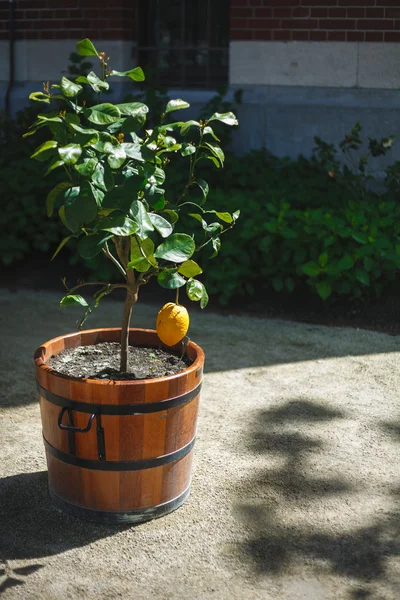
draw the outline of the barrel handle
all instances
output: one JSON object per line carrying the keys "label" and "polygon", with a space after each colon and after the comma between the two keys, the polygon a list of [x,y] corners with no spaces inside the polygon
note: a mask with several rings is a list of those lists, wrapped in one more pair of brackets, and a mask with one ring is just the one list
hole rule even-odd
{"label": "barrel handle", "polygon": [[67,407],[63,407],[60,412],[59,414],[58,421],[58,425],[60,429],[65,430],[76,432],[85,433],[89,431],[91,429],[92,423],[96,415],[94,413],[90,416],[86,427],[84,428],[75,427],[71,425],[64,425],[62,424],[62,420],[64,412],[68,411],[68,415],[69,414],[71,409]]}

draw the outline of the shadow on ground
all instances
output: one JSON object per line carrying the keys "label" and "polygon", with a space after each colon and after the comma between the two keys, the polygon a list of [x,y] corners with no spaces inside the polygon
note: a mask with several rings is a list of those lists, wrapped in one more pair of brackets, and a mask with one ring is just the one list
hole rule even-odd
{"label": "shadow on ground", "polygon": [[[296,399],[277,409],[259,411],[252,425],[248,449],[256,455],[264,454],[271,459],[280,458],[278,467],[265,470],[262,474],[245,482],[239,492],[241,497],[248,496],[248,501],[237,503],[235,509],[237,518],[247,526],[248,539],[240,545],[239,551],[246,565],[256,574],[280,574],[299,566],[312,567],[318,573],[329,573],[348,577],[360,583],[357,589],[349,589],[349,599],[362,600],[372,597],[369,588],[370,582],[387,580],[387,564],[391,557],[400,556],[400,513],[394,510],[390,513],[376,519],[367,526],[350,530],[336,535],[314,526],[294,523],[296,512],[304,509],[304,502],[313,499],[324,500],[335,495],[356,493],[349,483],[341,479],[310,477],[307,462],[312,453],[321,451],[324,447],[323,441],[290,430],[290,424],[303,423],[332,422],[347,417],[344,413],[308,401]],[[382,427],[400,440],[400,426],[384,423]],[[392,490],[394,505],[400,498],[400,488]],[[283,502],[285,507],[284,517],[277,510]]]}
{"label": "shadow on ground", "polygon": [[0,519],[1,525],[0,548],[0,561],[6,561],[14,559],[35,559],[64,552],[71,549],[87,545],[97,540],[114,535],[122,530],[129,529],[128,525],[118,526],[109,526],[84,521],[84,526],[80,520],[61,512],[53,506],[47,489],[47,471],[16,475],[0,479]]}

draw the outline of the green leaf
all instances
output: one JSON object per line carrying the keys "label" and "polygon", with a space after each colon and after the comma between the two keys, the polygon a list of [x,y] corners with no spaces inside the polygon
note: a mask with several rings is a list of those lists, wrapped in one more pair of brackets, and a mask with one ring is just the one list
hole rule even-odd
{"label": "green leaf", "polygon": [[134,159],[138,161],[143,162],[144,160],[141,153],[141,148],[140,144],[130,143],[122,143],[121,145],[125,152],[127,157]]}
{"label": "green leaf", "polygon": [[203,142],[203,146],[204,146],[209,149],[213,156],[218,159],[221,165],[222,167],[223,165],[225,156],[221,148],[217,145],[213,143],[209,142]]}
{"label": "green leaf", "polygon": [[200,301],[200,306],[203,310],[208,302],[208,295],[205,287],[203,283],[194,279],[192,279],[187,282],[186,287],[186,292],[189,298],[194,301]]}
{"label": "green leaf", "polygon": [[186,284],[186,280],[173,269],[166,269],[158,275],[157,280],[160,286],[167,289],[174,289],[182,287]]}
{"label": "green leaf", "polygon": [[183,262],[191,257],[195,250],[195,244],[193,239],[188,234],[178,233],[169,236],[156,250],[154,256],[162,259],[177,263]]}
{"label": "green leaf", "polygon": [[29,158],[35,158],[41,161],[47,160],[53,153],[54,155],[54,150],[58,145],[56,141],[52,140],[48,140],[35,149],[34,153]]}
{"label": "green leaf", "polygon": [[165,114],[178,110],[187,108],[191,105],[190,104],[180,99],[176,99],[169,101],[167,105],[165,110]]}
{"label": "green leaf", "polygon": [[361,244],[367,244],[368,242],[368,236],[366,233],[358,232],[354,232],[356,233],[352,233],[352,235],[353,239]]}
{"label": "green leaf", "polygon": [[92,180],[95,185],[105,192],[113,190],[114,185],[114,178],[111,170],[107,162],[104,166],[101,162],[98,162],[93,172],[92,176]]}
{"label": "green leaf", "polygon": [[319,295],[323,300],[325,300],[331,295],[332,291],[332,289],[331,284],[326,281],[323,281],[316,284],[316,288]]}
{"label": "green leaf", "polygon": [[239,218],[240,214],[240,210],[236,210],[232,215],[233,220],[235,221]]}
{"label": "green leaf", "polygon": [[58,148],[58,152],[61,159],[65,164],[70,165],[74,165],[79,159],[82,153],[82,149],[80,145],[76,144],[69,144],[66,146]]}
{"label": "green leaf", "polygon": [[108,103],[104,103],[102,104],[96,105],[90,108],[84,108],[83,111],[85,117],[91,122],[100,125],[105,125],[113,123],[117,121],[121,116],[121,114],[118,108],[112,104]]}
{"label": "green leaf", "polygon": [[311,261],[300,266],[303,272],[311,277],[315,277],[315,276],[319,275],[320,271],[321,271],[320,267],[316,262],[312,261]]}
{"label": "green leaf", "polygon": [[73,236],[67,236],[62,240],[54,253],[51,259],[52,260],[57,256],[60,251],[64,246]]}
{"label": "green leaf", "polygon": [[42,93],[44,92],[34,92],[29,95],[29,99],[35,101],[44,102],[50,104],[50,96],[47,94]]}
{"label": "green leaf", "polygon": [[76,96],[83,90],[82,86],[71,81],[67,78],[63,76],[61,80],[61,85],[60,85],[62,93],[68,98],[72,98]]}
{"label": "green leaf", "polygon": [[116,106],[119,110],[122,115],[130,116],[145,115],[149,112],[148,106],[143,103],[137,102],[127,103],[117,104]]}
{"label": "green leaf", "polygon": [[81,296],[79,295],[67,295],[62,298],[60,302],[60,306],[68,306],[77,304],[82,306],[87,307],[88,305],[87,301]]}
{"label": "green leaf", "polygon": [[78,82],[89,84],[95,92],[100,93],[104,90],[109,90],[109,84],[105,81],[101,80],[92,70],[86,77],[82,76],[79,77],[75,80]]}
{"label": "green leaf", "polygon": [[69,126],[76,134],[73,141],[78,144],[85,145],[96,144],[99,140],[99,132],[93,129],[89,128],[85,128],[78,125],[74,123],[70,123]]}
{"label": "green leaf", "polygon": [[178,270],[178,272],[188,278],[191,278],[202,273],[203,272],[201,268],[195,261],[191,260],[187,260],[181,264]]}
{"label": "green leaf", "polygon": [[213,258],[217,256],[221,247],[221,241],[219,237],[217,237],[212,239],[211,243],[214,250],[214,252],[211,256],[210,258]]}
{"label": "green leaf", "polygon": [[57,160],[55,157],[50,164],[45,174],[46,177],[50,172],[51,172],[57,168],[63,165],[64,165],[64,161],[60,160]]}
{"label": "green leaf", "polygon": [[356,271],[356,279],[364,285],[369,286],[370,284],[370,277],[368,272],[363,268],[357,268]]}
{"label": "green leaf", "polygon": [[346,270],[347,270],[353,267],[354,263],[354,259],[349,255],[344,255],[340,260],[338,264],[338,266],[341,271]]}
{"label": "green leaf", "polygon": [[235,115],[231,112],[221,114],[219,113],[214,113],[208,120],[208,122],[215,120],[219,121],[226,124],[230,126],[236,126],[238,125],[238,121]]}
{"label": "green leaf", "polygon": [[205,180],[201,179],[196,179],[194,183],[200,188],[203,194],[203,200],[201,204],[204,204],[207,198],[209,192],[209,188],[208,184]]}
{"label": "green leaf", "polygon": [[100,222],[99,226],[101,230],[110,232],[118,236],[129,236],[137,232],[138,228],[137,224],[131,219],[127,217],[123,214],[114,212],[108,217]]}
{"label": "green leaf", "polygon": [[130,261],[127,266],[129,268],[133,268],[139,272],[147,272],[151,266],[157,266],[157,262],[154,257],[154,244],[150,238],[147,238],[141,241],[137,236],[131,237],[131,248]]}
{"label": "green leaf", "polygon": [[93,44],[88,38],[86,38],[82,40],[78,42],[77,41],[76,47],[78,54],[82,56],[98,56],[98,53]]}
{"label": "green leaf", "polygon": [[103,232],[92,235],[89,235],[84,237],[79,240],[77,247],[79,255],[83,258],[88,259],[92,258],[101,252],[104,245],[106,241],[112,237],[112,234]]}
{"label": "green leaf", "polygon": [[75,170],[81,175],[86,177],[90,177],[93,173],[98,161],[96,160],[98,159],[90,158],[85,158],[82,163],[76,164],[74,166]]}
{"label": "green leaf", "polygon": [[177,222],[179,218],[179,214],[176,211],[168,209],[166,209],[161,212],[165,213],[168,216],[172,225],[173,225]]}
{"label": "green leaf", "polygon": [[61,182],[54,187],[50,192],[47,197],[46,202],[47,212],[47,216],[50,217],[52,216],[54,208],[54,203],[57,197],[64,191],[73,185],[69,182]]}
{"label": "green leaf", "polygon": [[187,156],[192,154],[196,152],[196,148],[193,144],[189,143],[183,143],[181,149],[181,155],[183,156]]}
{"label": "green leaf", "polygon": [[115,75],[120,77],[125,76],[131,78],[132,80],[140,82],[145,80],[145,76],[141,67],[137,67],[135,68],[127,71],[121,72],[113,70],[110,75]]}
{"label": "green leaf", "polygon": [[197,121],[193,120],[189,120],[183,124],[180,131],[181,135],[185,135],[189,130],[191,126],[193,126],[200,127],[200,123]]}
{"label": "green leaf", "polygon": [[131,205],[130,210],[130,214],[133,219],[138,225],[138,234],[141,239],[147,238],[149,232],[154,231],[154,227],[142,202],[137,200],[134,200]]}
{"label": "green leaf", "polygon": [[148,217],[156,230],[163,238],[167,238],[172,232],[173,228],[169,222],[161,216],[157,214],[153,213],[148,213]]}
{"label": "green leaf", "polygon": [[221,220],[227,223],[231,224],[233,221],[233,217],[227,212],[218,212],[214,210],[210,211],[206,211],[206,214],[216,214],[217,217]]}
{"label": "green leaf", "polygon": [[220,140],[215,134],[211,126],[207,126],[203,129],[203,133],[204,135],[208,134],[212,136],[216,141],[220,142]]}
{"label": "green leaf", "polygon": [[65,217],[69,223],[76,223],[79,227],[89,223],[96,218],[98,207],[90,186],[86,181],[80,189],[77,185],[65,191],[64,196]]}
{"label": "green leaf", "polygon": [[321,268],[325,268],[328,263],[329,257],[328,258],[328,253],[324,252],[319,257],[318,261]]}
{"label": "green leaf", "polygon": [[78,232],[79,230],[79,223],[71,222],[68,221],[65,215],[65,205],[61,206],[58,212],[60,219],[65,227],[74,233]]}
{"label": "green leaf", "polygon": [[107,159],[109,166],[113,169],[119,169],[124,163],[126,159],[126,154],[124,148],[121,146],[113,146],[105,144],[104,150],[108,153]]}

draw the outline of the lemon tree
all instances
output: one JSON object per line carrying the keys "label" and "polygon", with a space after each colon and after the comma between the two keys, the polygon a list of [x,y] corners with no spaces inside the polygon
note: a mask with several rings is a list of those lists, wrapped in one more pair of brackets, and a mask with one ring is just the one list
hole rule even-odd
{"label": "lemon tree", "polygon": [[[47,216],[58,215],[68,232],[54,252],[54,257],[67,244],[76,243],[77,252],[87,260],[99,254],[113,262],[121,277],[121,282],[81,283],[70,289],[61,301],[62,306],[77,304],[83,306],[85,311],[81,324],[103,296],[118,288],[126,288],[126,297],[122,319],[121,351],[121,371],[127,371],[128,332],[133,306],[138,298],[140,288],[155,276],[160,286],[169,289],[185,288],[188,297],[205,307],[208,300],[207,290],[199,278],[203,270],[195,258],[200,249],[208,246],[215,257],[221,247],[221,236],[234,226],[239,214],[205,209],[210,189],[206,181],[196,176],[196,165],[201,161],[211,161],[217,169],[223,167],[224,155],[212,126],[216,120],[232,127],[239,123],[233,113],[215,113],[207,120],[175,120],[175,114],[190,106],[183,99],[172,99],[166,105],[159,124],[152,129],[145,128],[149,108],[142,102],[110,103],[101,99],[102,93],[110,89],[110,79],[123,77],[139,83],[146,79],[140,66],[123,72],[112,69],[104,52],[98,52],[91,40],[85,39],[76,44],[79,55],[98,57],[99,73],[91,72],[74,80],[63,77],[58,84],[44,83],[44,90],[30,94],[31,101],[43,103],[44,109],[24,136],[29,136],[46,127],[50,138],[33,151],[32,158],[47,163],[47,176],[51,179],[53,173],[63,173],[63,180],[52,186],[47,197]],[[167,197],[164,187],[169,165],[178,160],[186,161],[189,178],[184,188]],[[198,225],[198,235],[185,233],[181,218],[188,214]],[[97,285],[98,289],[89,302],[76,291],[88,285]],[[91,88],[99,100],[95,105],[79,98],[86,88]]]}

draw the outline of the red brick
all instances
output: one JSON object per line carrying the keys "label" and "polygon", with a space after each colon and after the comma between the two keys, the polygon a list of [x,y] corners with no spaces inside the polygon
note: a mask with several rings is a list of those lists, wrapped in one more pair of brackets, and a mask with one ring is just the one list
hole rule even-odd
{"label": "red brick", "polygon": [[328,9],[326,8],[312,8],[311,11],[311,18],[326,18],[328,15]]}
{"label": "red brick", "polygon": [[19,0],[19,8],[23,9],[27,9],[31,8],[33,9],[46,8],[47,6],[46,0]]}
{"label": "red brick", "polygon": [[327,32],[325,31],[311,31],[310,34],[310,41],[326,41],[327,37]]}
{"label": "red brick", "polygon": [[57,9],[55,12],[55,18],[67,18],[73,15],[74,14],[73,11],[70,11],[62,9]]}
{"label": "red brick", "polygon": [[376,6],[393,7],[399,7],[399,1],[397,0],[376,0]]}
{"label": "red brick", "polygon": [[384,32],[365,32],[365,41],[368,42],[382,42],[384,38]]}
{"label": "red brick", "polygon": [[20,10],[15,10],[14,13],[14,18],[17,20],[24,19],[25,17],[24,11]]}
{"label": "red brick", "polygon": [[272,17],[273,11],[273,9],[272,8],[268,8],[262,7],[264,8],[255,8],[254,11],[254,16],[258,18],[267,18]]}
{"label": "red brick", "polygon": [[386,8],[385,11],[385,17],[388,18],[400,18],[400,8]]}
{"label": "red brick", "polygon": [[293,31],[293,40],[298,41],[309,41],[309,32],[307,31]]}
{"label": "red brick", "polygon": [[293,18],[301,18],[310,17],[310,8],[308,7],[299,7],[297,8],[293,8],[292,13]]}
{"label": "red brick", "polygon": [[347,17],[354,18],[364,18],[365,16],[365,8],[348,8],[347,11]]}
{"label": "red brick", "polygon": [[76,28],[83,29],[90,28],[91,24],[90,20],[86,20],[78,18],[76,19],[64,20],[63,22],[63,26],[68,29],[78,29]]}
{"label": "red brick", "polygon": [[346,37],[347,41],[354,42],[363,42],[365,39],[365,32],[361,31],[348,31],[346,35]]}
{"label": "red brick", "polygon": [[389,20],[379,20],[376,19],[372,20],[357,20],[357,29],[372,30],[390,30],[394,29],[393,21]]}
{"label": "red brick", "polygon": [[328,40],[331,41],[345,41],[346,39],[346,32],[342,31],[329,31],[328,34]]}
{"label": "red brick", "polygon": [[252,32],[251,30],[247,29],[241,29],[237,30],[231,30],[230,33],[230,39],[233,40],[249,40],[253,39]]}
{"label": "red brick", "polygon": [[274,8],[274,17],[285,18],[290,18],[292,15],[292,9],[290,8],[282,8],[276,7],[278,8]]}
{"label": "red brick", "polygon": [[338,0],[302,0],[302,5],[305,6],[327,6],[331,7],[337,5]]}
{"label": "red brick", "polygon": [[385,32],[384,37],[385,42],[400,42],[400,31],[395,31],[397,32]]}
{"label": "red brick", "polygon": [[256,30],[258,31],[253,31],[253,40],[262,41],[270,41],[272,38],[272,32],[268,30]]}
{"label": "red brick", "polygon": [[335,20],[320,20],[320,29],[337,30],[350,30],[355,29],[355,21],[350,19],[342,20]]}
{"label": "red brick", "polygon": [[[243,18],[252,17],[253,15],[253,9],[251,8],[232,8],[230,13],[232,19],[239,18]],[[255,15],[258,16],[260,15]]]}
{"label": "red brick", "polygon": [[41,31],[39,34],[39,38],[42,39],[54,39],[54,31]]}
{"label": "red brick", "polygon": [[339,7],[340,6],[360,6],[364,7],[369,6],[375,6],[375,0],[338,0]]}
{"label": "red brick", "polygon": [[248,25],[248,19],[231,19],[230,25],[231,29],[245,29],[250,28]]}
{"label": "red brick", "polygon": [[58,30],[53,32],[54,34],[54,39],[66,39],[66,32],[63,30]]}
{"label": "red brick", "polygon": [[315,20],[309,19],[303,19],[295,20],[282,20],[282,28],[293,29],[314,29],[318,28],[318,20],[314,19]]}
{"label": "red brick", "polygon": [[248,25],[250,28],[259,29],[276,29],[280,28],[280,21],[276,19],[248,19]]}
{"label": "red brick", "polygon": [[342,8],[337,7],[333,8],[330,8],[329,11],[329,17],[332,18],[346,18],[346,8]]}
{"label": "red brick", "polygon": [[300,4],[300,0],[263,0],[263,5],[266,6],[292,6],[290,7],[299,6]]}
{"label": "red brick", "polygon": [[280,41],[290,41],[292,38],[292,32],[287,30],[277,30],[272,32],[272,34],[273,40]]}
{"label": "red brick", "polygon": [[248,0],[248,4],[251,6],[262,6],[263,4],[263,0]]}
{"label": "red brick", "polygon": [[230,4],[231,4],[232,7],[243,6],[247,6],[247,0],[231,0]]}
{"label": "red brick", "polygon": [[367,8],[366,11],[366,18],[384,18],[384,12],[385,12],[383,8]]}

